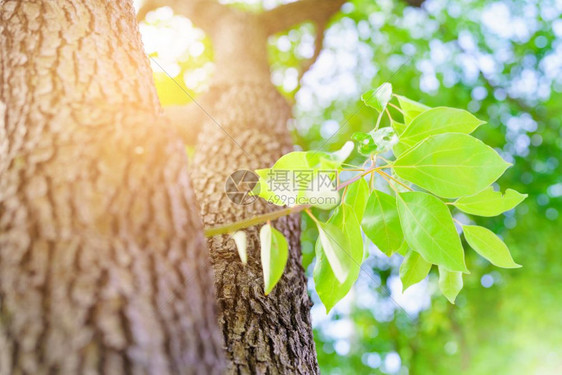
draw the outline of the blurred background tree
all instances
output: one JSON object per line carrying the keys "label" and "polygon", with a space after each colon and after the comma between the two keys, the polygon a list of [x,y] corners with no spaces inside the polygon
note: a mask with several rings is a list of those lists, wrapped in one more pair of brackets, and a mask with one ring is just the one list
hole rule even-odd
{"label": "blurred background tree", "polygon": [[[399,254],[389,259],[375,248],[369,249],[370,255],[352,292],[327,315],[309,280],[313,302],[312,315],[320,366],[324,374],[382,373],[387,374],[445,374],[454,373],[483,374],[562,374],[562,248],[560,241],[562,198],[562,1],[503,0],[497,1],[471,0],[426,0],[419,9],[399,0],[354,0],[347,3],[325,31],[323,49],[311,69],[302,76],[302,65],[315,56],[315,29],[306,23],[269,39],[273,81],[294,106],[295,120],[290,124],[296,145],[303,149],[337,150],[354,132],[371,130],[376,114],[359,102],[360,94],[386,81],[393,83],[394,91],[432,106],[443,105],[467,109],[489,123],[479,128],[476,136],[495,147],[513,165],[498,183],[528,194],[529,198],[514,210],[496,218],[475,218],[478,224],[486,226],[505,239],[522,270],[500,270],[468,251],[467,261],[472,273],[465,278],[465,287],[453,306],[437,291],[435,274],[404,292],[398,276]],[[168,7],[150,13],[141,27],[146,50],[185,89],[195,96],[205,91],[208,79],[213,73],[212,46],[206,36],[187,19],[174,15]],[[158,91],[163,105],[188,103],[191,99],[157,66],[153,66]],[[303,219],[303,262],[310,275],[316,233],[314,225]],[[271,8],[286,1],[228,1],[253,12]],[[471,220],[457,212],[459,220]]]}

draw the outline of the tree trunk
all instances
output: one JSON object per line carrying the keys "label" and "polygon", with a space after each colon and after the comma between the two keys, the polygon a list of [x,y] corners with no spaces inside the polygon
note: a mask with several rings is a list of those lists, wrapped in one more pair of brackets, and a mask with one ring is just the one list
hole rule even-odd
{"label": "tree trunk", "polygon": [[213,283],[200,221],[194,209],[183,146],[170,134],[161,119],[148,64],[143,52],[130,2],[93,0],[25,1],[0,1],[0,374],[208,374],[222,372],[220,336],[216,322]]}
{"label": "tree trunk", "polygon": [[[262,268],[260,260],[259,227],[252,227],[245,230],[248,238],[248,263],[245,267],[241,262],[233,242],[228,235],[218,236],[209,239],[209,244],[219,307],[219,320],[223,334],[230,366],[229,374],[288,374],[292,373],[313,374],[318,372],[309,311],[311,304],[307,292],[304,271],[301,265],[300,238],[300,219],[299,214],[277,220],[273,225],[287,237],[290,249],[289,259],[281,280],[268,296],[264,295]],[[213,89],[217,96],[216,107],[220,113],[215,118],[228,133],[233,135],[240,148],[214,124],[210,122],[204,125],[195,155],[192,170],[192,177],[205,225],[210,226],[234,222],[279,209],[260,200],[246,206],[237,205],[229,200],[224,191],[225,181],[230,174],[241,169],[252,170],[271,166],[280,156],[292,150],[286,124],[290,116],[289,106],[270,83],[237,83],[230,86],[224,85]]]}
{"label": "tree trunk", "polygon": [[[237,170],[245,169],[250,170],[269,167],[283,154],[292,151],[291,139],[286,125],[291,116],[290,106],[271,83],[266,51],[267,32],[258,18],[236,12],[220,20],[221,28],[211,34],[215,51],[217,70],[214,84],[206,97],[206,103],[214,103],[208,110],[212,118],[203,125],[195,153],[191,174],[204,222],[207,227],[230,223],[280,209],[260,199],[249,205],[243,206],[232,203],[225,194],[224,188],[227,177]],[[259,226],[246,229],[248,240],[248,263],[245,267],[239,259],[234,243],[227,235],[212,237],[209,242],[219,306],[219,320],[225,342],[230,374],[316,374],[318,370],[309,312],[311,303],[307,293],[305,274],[301,264],[299,214],[277,220],[273,225],[287,237],[290,249],[289,259],[281,280],[269,295],[265,297],[259,246]]]}

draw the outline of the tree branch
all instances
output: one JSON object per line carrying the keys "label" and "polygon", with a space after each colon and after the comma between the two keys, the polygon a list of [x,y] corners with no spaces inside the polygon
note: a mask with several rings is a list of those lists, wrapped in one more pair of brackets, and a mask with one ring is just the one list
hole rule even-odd
{"label": "tree branch", "polygon": [[286,30],[301,23],[308,21],[316,23],[317,25],[326,24],[331,17],[339,10],[346,0],[303,0],[279,6],[271,10],[260,14],[259,17],[268,35],[271,35]]}
{"label": "tree branch", "polygon": [[324,39],[324,35],[326,28],[326,23],[316,25],[316,35],[314,43],[315,47],[314,53],[312,57],[308,60],[304,61],[299,72],[299,77],[298,81],[300,82],[305,73],[312,67],[317,60],[322,50],[323,46]]}
{"label": "tree branch", "polygon": [[422,3],[423,5],[424,0],[405,0],[405,2],[409,5],[413,7],[421,7]]}
{"label": "tree branch", "polygon": [[137,19],[143,20],[148,12],[157,8],[165,6],[169,6],[173,9],[175,13],[182,15],[190,19],[198,27],[202,29],[208,34],[212,34],[221,24],[216,21],[224,16],[233,12],[230,8],[213,0],[146,0],[138,12]]}
{"label": "tree branch", "polygon": [[[308,205],[300,205],[286,208],[265,214],[252,217],[251,218],[228,224],[227,224],[205,229],[205,237],[212,237],[218,235],[232,233],[238,230],[247,228],[251,226],[260,224],[277,219],[281,217],[300,212],[311,207],[312,206]],[[377,171],[386,166],[378,167],[374,166],[365,170],[361,173],[337,186],[338,191],[348,186],[369,174]]]}

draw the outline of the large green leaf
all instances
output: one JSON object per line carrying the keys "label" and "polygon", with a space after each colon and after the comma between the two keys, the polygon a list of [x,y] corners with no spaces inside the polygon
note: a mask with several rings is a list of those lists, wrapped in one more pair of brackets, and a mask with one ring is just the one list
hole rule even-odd
{"label": "large green leaf", "polygon": [[501,158],[496,151],[479,140],[469,135],[456,133],[449,133],[429,137],[407,152],[401,155],[394,163],[394,170],[397,175],[441,197],[452,198],[474,194],[482,190],[499,178],[510,165]]}
{"label": "large green leaf", "polygon": [[278,231],[269,224],[265,224],[260,231],[261,259],[264,281],[264,290],[266,295],[270,293],[281,277],[288,259],[288,246],[287,241],[281,232]]}
{"label": "large green leaf", "polygon": [[439,287],[444,296],[453,304],[454,304],[457,296],[463,287],[462,272],[452,272],[441,266],[439,266]]}
{"label": "large green leaf", "polygon": [[396,254],[397,253],[405,257],[410,250],[408,249],[408,245],[406,241],[404,240],[402,244],[399,249],[396,250]]}
{"label": "large green leaf", "polygon": [[342,283],[337,279],[328,261],[320,240],[316,241],[316,263],[314,269],[313,275],[315,283],[315,288],[328,313],[333,306],[347,294],[359,275],[361,263],[363,259],[363,244],[360,226],[352,207],[344,203],[336,209],[334,213],[328,221],[328,223],[335,225],[343,232],[349,245],[348,251],[353,261],[350,271],[345,281]]}
{"label": "large green leaf", "polygon": [[271,169],[288,170],[326,168],[333,169],[338,168],[341,163],[333,154],[325,152],[312,150],[314,151],[295,151],[284,155],[275,162]]}
{"label": "large green leaf", "polygon": [[489,217],[495,216],[512,209],[524,200],[527,196],[527,194],[523,194],[511,189],[507,189],[504,195],[498,191],[494,191],[491,186],[486,189],[474,195],[460,198],[453,203],[458,209],[470,214]]}
{"label": "large green leaf", "polygon": [[404,117],[404,121],[406,125],[410,124],[412,120],[422,113],[431,108],[418,102],[412,100],[404,96],[396,95],[397,98]]}
{"label": "large green leaf", "polygon": [[375,189],[371,194],[368,201],[361,225],[367,237],[383,252],[389,256],[394,252],[398,250],[402,244],[404,239],[396,205],[396,200],[391,196]]}
{"label": "large green leaf", "polygon": [[[326,209],[332,208],[339,202],[339,194],[334,187],[325,186],[321,189],[314,185],[321,179],[320,173],[326,175],[328,171],[332,171],[334,182],[336,178],[336,174],[342,162],[342,156],[339,152],[329,153],[318,151],[299,151],[283,155],[271,168],[255,170],[259,177],[259,196],[271,203],[282,206],[294,206],[304,204],[311,204],[319,208]],[[318,204],[314,202],[323,202]]]}
{"label": "large green leaf", "polygon": [[496,235],[493,232],[486,228],[478,226],[464,225],[463,230],[464,236],[468,243],[476,252],[496,266],[504,268],[520,268],[521,266],[515,263],[506,244]]}
{"label": "large green leaf", "polygon": [[443,202],[434,196],[423,192],[406,192],[397,194],[398,211],[403,234],[410,248],[420,254],[427,262],[443,266],[452,271],[468,272],[465,264],[464,253],[460,239],[453,222],[450,211]]}
{"label": "large green leaf", "polygon": [[363,217],[369,195],[369,186],[365,179],[362,178],[357,181],[351,184],[347,189],[344,199],[344,203],[349,205],[355,214],[359,223]]}
{"label": "large green leaf", "polygon": [[410,286],[415,284],[423,280],[428,274],[431,268],[432,264],[424,260],[422,256],[418,253],[414,251],[410,250],[406,255],[400,267],[399,273],[403,286],[403,291],[406,291]]}
{"label": "large green leaf", "polygon": [[394,130],[396,134],[396,135],[400,136],[403,133],[407,126],[404,124],[393,119],[391,119],[391,126]]}
{"label": "large green leaf", "polygon": [[344,283],[352,270],[357,265],[350,252],[350,247],[349,240],[340,228],[331,223],[324,223],[316,221],[317,226],[319,231],[319,235],[318,239],[329,264],[336,278],[340,283]]}
{"label": "large green leaf", "polygon": [[470,113],[464,110],[446,107],[436,107],[428,110],[422,113],[413,120],[400,136],[399,142],[394,146],[393,150],[396,157],[419,142],[433,135],[447,133],[458,133],[469,134],[485,122],[480,120]]}
{"label": "large green leaf", "polygon": [[366,105],[375,109],[380,113],[384,111],[386,107],[392,96],[392,85],[389,83],[383,83],[382,85],[375,89],[369,91],[362,95],[362,100]]}

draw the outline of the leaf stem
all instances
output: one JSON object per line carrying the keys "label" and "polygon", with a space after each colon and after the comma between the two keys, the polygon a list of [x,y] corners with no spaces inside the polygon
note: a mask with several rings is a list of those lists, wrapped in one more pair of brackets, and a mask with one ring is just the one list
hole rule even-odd
{"label": "leaf stem", "polygon": [[391,162],[387,159],[379,155],[378,157],[382,160],[388,164],[384,167],[388,168],[391,167]]}
{"label": "leaf stem", "polygon": [[389,178],[395,182],[399,184],[410,191],[412,191],[414,190],[410,187],[404,184],[390,175],[381,170],[378,170],[376,171],[378,174],[385,175]]}
{"label": "leaf stem", "polygon": [[348,190],[349,185],[348,187],[347,185],[344,189],[344,191],[343,191],[341,200],[343,201],[345,198],[346,194]]}
{"label": "leaf stem", "polygon": [[[371,192],[374,188],[374,173],[370,175],[369,184],[369,189]],[[376,156],[371,155],[370,157],[371,163],[372,166],[376,166]]]}
{"label": "leaf stem", "polygon": [[401,114],[405,114],[404,113],[401,108],[392,103],[389,103],[387,104],[391,106],[400,112]]}
{"label": "leaf stem", "polygon": [[365,169],[363,168],[343,168],[342,171],[365,171]]}
{"label": "leaf stem", "polygon": [[[205,230],[205,237],[212,237],[217,235],[226,234],[252,226],[275,220],[282,217],[305,210],[309,210],[312,205],[298,205],[300,206],[289,207],[276,211],[261,215],[256,216],[249,219],[210,228]],[[367,169],[363,172],[344,182],[337,186],[336,190],[340,190],[350,185],[367,175],[379,170],[380,167],[372,167]]]}
{"label": "leaf stem", "polygon": [[337,190],[340,190],[353,183],[364,177],[369,174],[376,171],[377,169],[378,171],[380,167],[371,167],[367,169],[362,173],[344,182],[337,187]]}
{"label": "leaf stem", "polygon": [[389,122],[392,123],[393,121],[393,119],[388,109],[388,106],[387,108],[386,106],[385,111],[389,119]]}
{"label": "leaf stem", "polygon": [[386,180],[388,184],[394,192],[398,195],[399,192],[396,189],[391,183],[391,182],[385,175],[378,172],[376,172]]}
{"label": "leaf stem", "polygon": [[381,121],[384,113],[384,111],[382,112],[380,112],[378,117],[377,120],[376,125],[374,129],[375,132],[379,127]]}
{"label": "leaf stem", "polygon": [[307,208],[306,210],[305,208],[305,213],[309,215],[312,220],[317,224],[318,223],[318,219],[313,215],[309,208]]}
{"label": "leaf stem", "polygon": [[353,168],[355,168],[359,169],[359,168],[363,169],[364,168],[353,164],[346,163],[342,163],[341,165],[346,166]]}
{"label": "leaf stem", "polygon": [[212,237],[218,235],[225,234],[242,229],[255,225],[278,219],[278,218],[302,211],[311,206],[307,205],[302,205],[287,208],[269,213],[261,215],[248,219],[224,225],[213,227],[205,230],[205,237]]}

